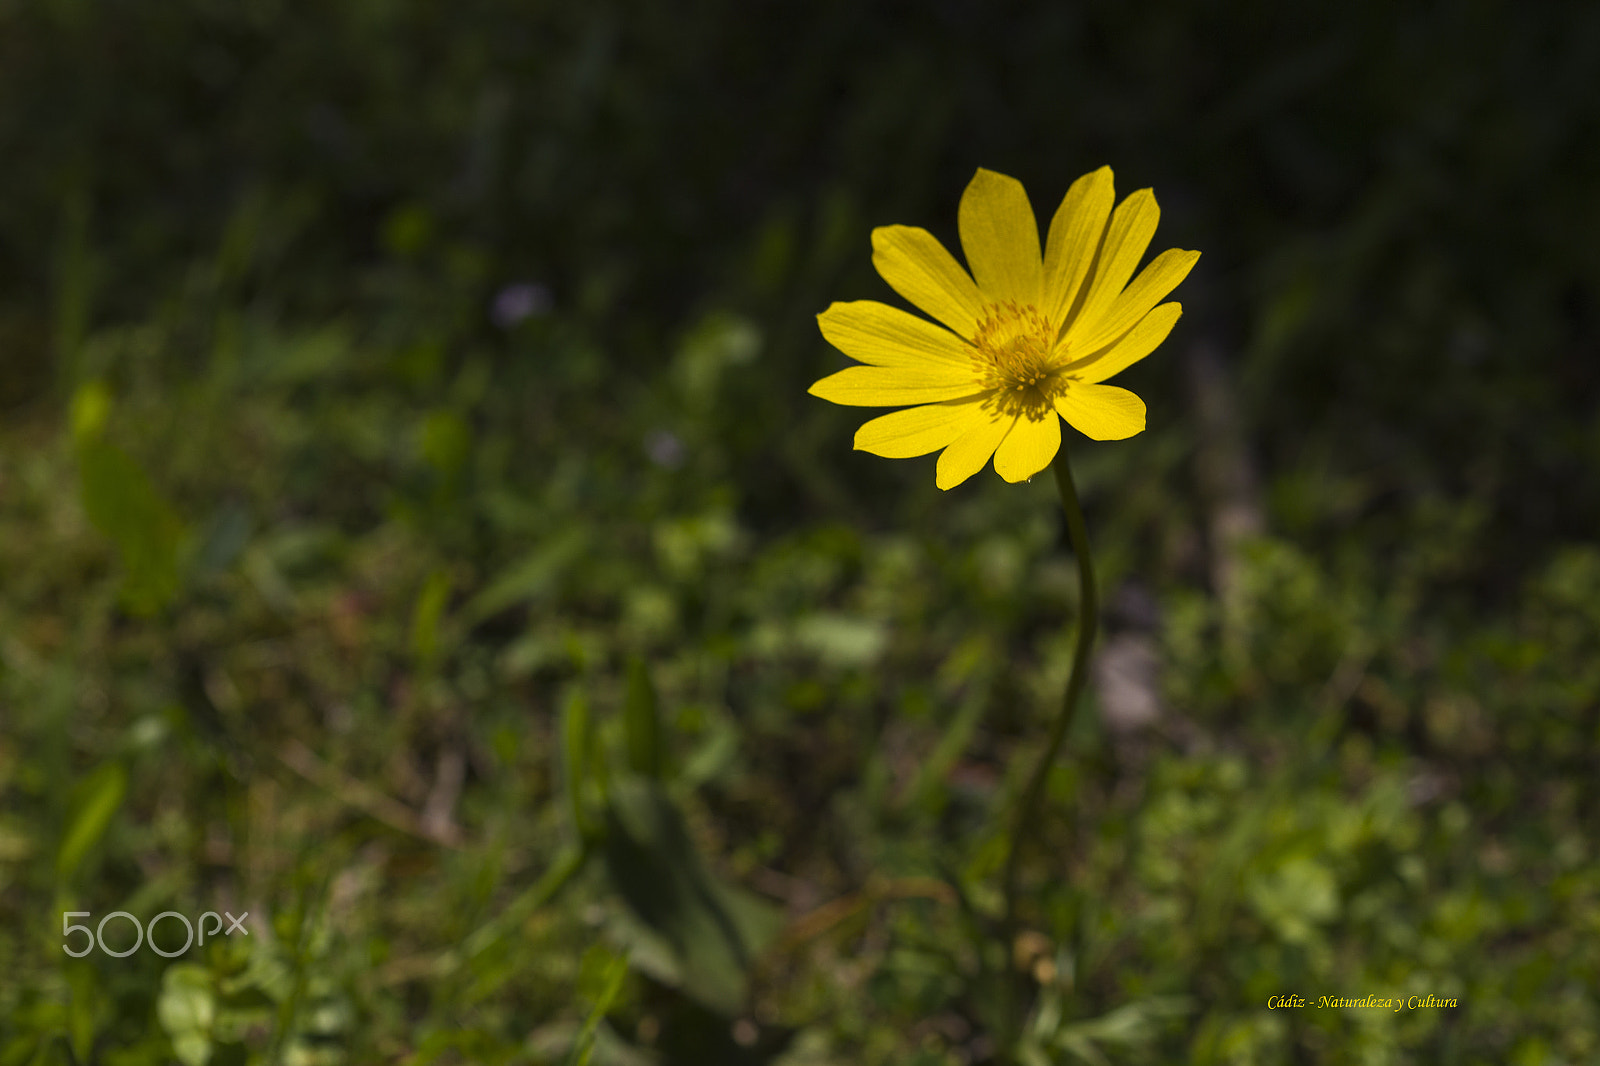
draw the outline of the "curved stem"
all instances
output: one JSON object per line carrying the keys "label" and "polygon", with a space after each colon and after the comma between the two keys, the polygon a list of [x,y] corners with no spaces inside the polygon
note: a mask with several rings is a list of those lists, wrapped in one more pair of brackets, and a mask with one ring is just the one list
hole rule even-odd
{"label": "curved stem", "polygon": [[1052,465],[1066,517],[1070,545],[1078,561],[1080,596],[1075,649],[1060,711],[1051,726],[1046,743],[1018,805],[1008,841],[1003,876],[1004,909],[1001,929],[1004,940],[1005,966],[1010,979],[1004,981],[1008,1039],[1014,1049],[1022,1021],[1017,1007],[1023,985],[1012,961],[1016,931],[1017,880],[1022,840],[1037,812],[1048,776],[1074,717],[1078,700],[1087,678],[1088,659],[1097,631],[1098,595],[1086,530],[1064,444]]}

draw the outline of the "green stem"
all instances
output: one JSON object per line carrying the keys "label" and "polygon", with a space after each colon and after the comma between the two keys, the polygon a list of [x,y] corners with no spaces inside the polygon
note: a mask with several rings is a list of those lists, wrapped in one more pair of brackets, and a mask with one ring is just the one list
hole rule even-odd
{"label": "green stem", "polygon": [[1001,928],[1008,980],[1004,980],[1008,1052],[1013,1053],[1021,1025],[1020,1011],[1016,1010],[1025,979],[1016,973],[1012,960],[1016,931],[1017,883],[1021,844],[1037,813],[1048,776],[1071,724],[1087,675],[1088,658],[1097,632],[1098,596],[1086,528],[1072,478],[1065,443],[1052,464],[1066,518],[1070,544],[1078,562],[1080,593],[1076,646],[1061,708],[1051,726],[1047,741],[1017,807],[1008,843],[1003,876],[1004,908]]}

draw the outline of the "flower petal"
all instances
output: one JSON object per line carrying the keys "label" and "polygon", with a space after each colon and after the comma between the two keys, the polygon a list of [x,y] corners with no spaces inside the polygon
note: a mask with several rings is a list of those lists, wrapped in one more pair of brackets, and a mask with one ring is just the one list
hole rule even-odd
{"label": "flower petal", "polygon": [[969,268],[982,294],[992,303],[1011,300],[1027,305],[1038,305],[1043,275],[1037,222],[1022,185],[1014,178],[979,167],[963,194],[958,211],[959,234]]}
{"label": "flower petal", "polygon": [[1031,477],[1047,467],[1057,454],[1061,442],[1060,421],[1054,409],[1044,413],[1044,417],[1032,418],[1025,414],[1018,419],[1015,425],[999,446],[994,457],[994,468],[1004,480],[1014,483]]}
{"label": "flower petal", "polygon": [[1080,351],[1093,352],[1114,342],[1137,323],[1184,279],[1200,256],[1200,252],[1171,249],[1158,255],[1118,297],[1100,321],[1075,341]]}
{"label": "flower petal", "polygon": [[1115,344],[1090,357],[1067,365],[1065,372],[1086,383],[1098,383],[1108,379],[1149,354],[1167,337],[1182,312],[1181,304],[1175,301],[1164,304],[1152,310]]}
{"label": "flower petal", "polygon": [[1053,323],[1062,324],[1085,280],[1105,232],[1114,201],[1113,173],[1108,165],[1076,180],[1067,192],[1050,225],[1044,258],[1044,291],[1041,309]]}
{"label": "flower petal", "polygon": [[1095,331],[1123,290],[1152,238],[1159,220],[1159,210],[1152,191],[1147,188],[1132,193],[1116,208],[1092,273],[1087,295],[1077,315],[1068,327],[1065,340],[1069,346],[1075,345],[1079,339]]}
{"label": "flower petal", "polygon": [[981,316],[983,301],[976,284],[932,234],[918,227],[895,225],[875,228],[872,233],[874,267],[894,290],[917,307],[947,325],[963,338],[969,339],[976,333],[976,325]]}
{"label": "flower petal", "polygon": [[930,364],[926,369],[908,369],[896,367],[858,366],[845,369],[816,382],[808,390],[810,394],[838,404],[856,406],[901,406],[934,402],[978,395],[983,390],[967,369],[945,368],[942,364]]}
{"label": "flower petal", "polygon": [[1146,407],[1142,400],[1132,392],[1113,386],[1098,384],[1075,383],[1055,399],[1056,411],[1073,427],[1094,440],[1118,440],[1133,436],[1145,428]]}
{"label": "flower petal", "polygon": [[936,483],[940,489],[947,490],[960,484],[983,468],[1017,420],[1015,415],[1002,413],[996,405],[985,405],[982,410],[984,417],[971,426],[941,453],[936,468]]}
{"label": "flower petal", "polygon": [[947,447],[986,415],[982,408],[982,398],[948,401],[895,411],[871,420],[860,427],[855,436],[854,447],[883,457],[894,458],[908,458],[927,454]]}
{"label": "flower petal", "polygon": [[973,363],[967,346],[950,331],[909,313],[876,301],[863,300],[845,303],[837,301],[817,317],[822,334],[832,345],[851,357],[866,363],[887,367],[922,368],[955,365],[970,369]]}

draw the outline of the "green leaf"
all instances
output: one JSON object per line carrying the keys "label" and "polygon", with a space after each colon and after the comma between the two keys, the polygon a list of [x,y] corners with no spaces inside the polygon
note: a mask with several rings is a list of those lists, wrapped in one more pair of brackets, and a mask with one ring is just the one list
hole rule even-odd
{"label": "green leaf", "polygon": [[1122,1005],[1097,1018],[1076,1022],[1057,1030],[1053,1039],[1056,1046],[1090,1063],[1108,1063],[1109,1059],[1099,1051],[1099,1044],[1133,1048],[1151,1044],[1157,1040],[1166,1026],[1194,1009],[1192,1000],[1182,995],[1158,995]]}
{"label": "green leaf", "polygon": [[466,420],[454,410],[443,408],[428,413],[422,420],[419,433],[419,445],[423,459],[440,474],[450,478],[459,472],[471,454],[472,444],[472,430]]}
{"label": "green leaf", "polygon": [[253,521],[249,510],[237,501],[223,504],[212,514],[198,537],[190,562],[192,573],[202,577],[219,573],[235,563],[246,547],[253,531]]}
{"label": "green leaf", "polygon": [[438,646],[439,625],[451,588],[451,579],[444,570],[436,570],[429,574],[419,595],[413,613],[411,639],[412,651],[418,662],[426,664],[433,662]]}
{"label": "green leaf", "polygon": [[1257,913],[1285,943],[1307,943],[1317,936],[1319,928],[1336,918],[1340,909],[1338,882],[1332,870],[1325,864],[1310,856],[1300,855],[1289,859],[1271,873],[1251,878],[1247,885],[1247,895]]}
{"label": "green leaf", "polygon": [[777,909],[754,895],[715,880],[696,853],[682,816],[658,781],[627,776],[614,782],[607,805],[604,856],[610,880],[631,912],[648,931],[665,943],[671,954],[675,974],[657,976],[674,979],[683,992],[713,1010],[730,1016],[740,1010],[745,998],[747,973],[756,955],[776,932],[781,920]]}
{"label": "green leaf", "polygon": [[635,657],[629,661],[624,713],[629,768],[635,773],[651,779],[661,779],[664,767],[658,700],[647,666],[642,659]]}
{"label": "green leaf", "polygon": [[887,631],[883,623],[874,619],[833,612],[819,612],[803,617],[794,626],[794,639],[799,646],[819,656],[825,663],[844,667],[868,667],[880,657],[887,644]]}
{"label": "green leaf", "polygon": [[944,731],[933,751],[919,768],[914,778],[902,794],[902,804],[918,810],[925,810],[940,804],[946,777],[968,747],[982,719],[989,693],[986,685],[974,685],[970,694]]}
{"label": "green leaf", "polygon": [[153,614],[174,597],[179,589],[179,556],[183,527],[172,507],[161,497],[142,468],[129,455],[112,445],[93,438],[79,442],[80,492],[87,517],[98,530],[116,543],[126,572],[121,597],[132,614]]}
{"label": "green leaf", "polygon": [[205,1066],[212,1054],[212,1030],[217,1014],[216,998],[211,975],[205,968],[194,964],[180,963],[168,967],[163,975],[162,988],[157,1004],[157,1015],[162,1027],[171,1039],[175,1055],[186,1066]]}
{"label": "green leaf", "polygon": [[574,686],[564,703],[561,722],[563,777],[569,816],[580,838],[588,838],[595,832],[584,806],[583,788],[590,760],[591,735],[590,718],[587,700],[580,688]]}
{"label": "green leaf", "polygon": [[727,370],[753,362],[763,345],[763,334],[754,322],[732,312],[714,311],[704,316],[683,338],[674,361],[673,374],[683,397],[692,409],[701,410],[710,405]]}
{"label": "green leaf", "polygon": [[464,623],[470,626],[517,604],[539,598],[552,588],[563,572],[583,551],[589,539],[588,531],[580,528],[569,528],[562,533],[552,538],[511,566],[463,606],[461,613]]}
{"label": "green leaf", "polygon": [[84,339],[87,334],[101,272],[100,258],[93,249],[90,238],[93,204],[87,181],[80,179],[72,180],[65,198],[55,254],[54,272],[54,347],[64,380],[69,383],[80,366]]}
{"label": "green leaf", "polygon": [[110,392],[104,382],[97,378],[84,383],[75,390],[71,401],[69,418],[74,438],[81,443],[99,438],[109,417],[112,404]]}
{"label": "green leaf", "polygon": [[57,877],[64,882],[74,873],[89,850],[99,841],[124,797],[127,783],[126,771],[119,762],[107,762],[92,771],[79,785],[66,832],[63,837],[57,859]]}
{"label": "green leaf", "polygon": [[483,954],[542,907],[546,905],[579,873],[590,857],[590,848],[582,843],[568,845],[561,850],[537,882],[518,896],[496,917],[478,928],[464,941],[460,954],[452,959],[451,968]]}
{"label": "green leaf", "polygon": [[78,960],[64,969],[71,995],[67,1013],[69,1042],[78,1061],[88,1062],[96,1034],[112,1013],[94,968]]}
{"label": "green leaf", "polygon": [[585,953],[580,969],[579,994],[592,999],[593,1007],[575,1038],[564,1066],[587,1066],[592,1056],[599,1027],[621,990],[628,970],[627,956],[613,956],[602,947],[596,946]]}

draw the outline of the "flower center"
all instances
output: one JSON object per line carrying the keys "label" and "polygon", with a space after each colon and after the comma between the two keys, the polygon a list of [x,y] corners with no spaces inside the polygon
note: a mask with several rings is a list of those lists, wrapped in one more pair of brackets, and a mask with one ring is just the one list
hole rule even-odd
{"label": "flower center", "polygon": [[1044,412],[1052,407],[1054,398],[1066,389],[1067,381],[1056,372],[1063,363],[1055,351],[1055,327],[1036,307],[1009,301],[988,306],[970,345],[975,376],[984,390],[995,390],[997,403],[1016,410]]}

